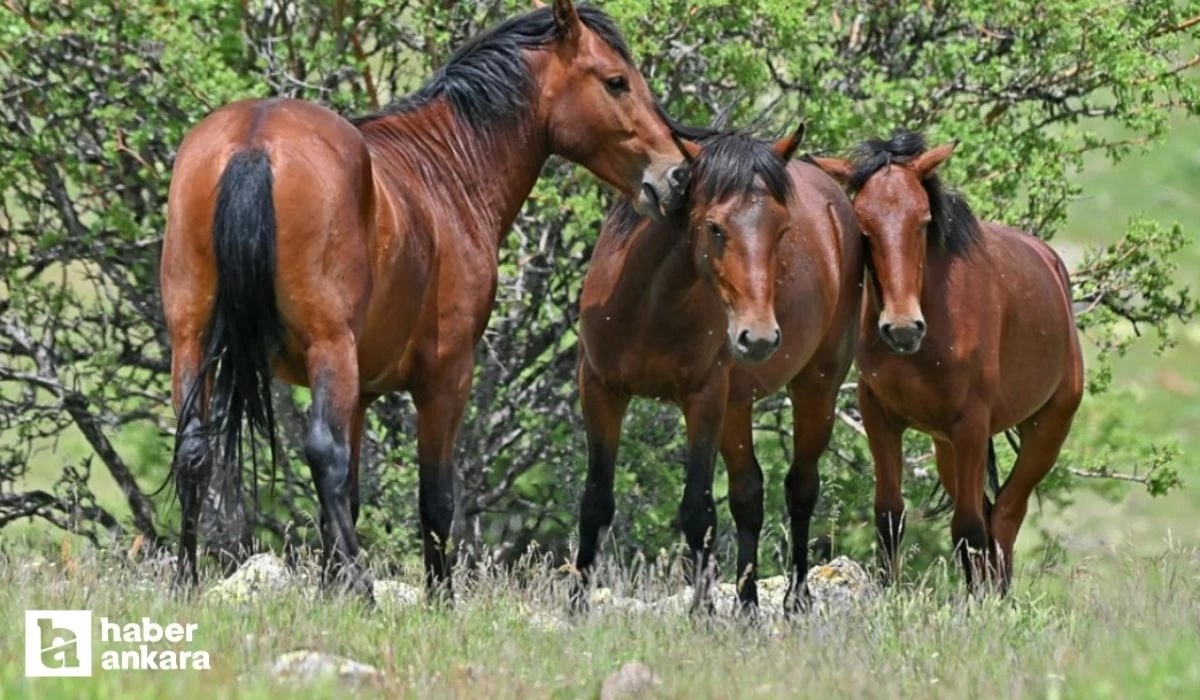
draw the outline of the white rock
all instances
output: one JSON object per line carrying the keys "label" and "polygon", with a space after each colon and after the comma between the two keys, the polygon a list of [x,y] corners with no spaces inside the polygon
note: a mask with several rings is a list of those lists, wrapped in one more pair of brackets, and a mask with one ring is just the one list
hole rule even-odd
{"label": "white rock", "polygon": [[630,661],[622,665],[619,669],[608,676],[602,684],[600,695],[601,700],[621,700],[627,698],[645,697],[654,691],[657,686],[661,685],[661,681],[647,665],[638,661]]}
{"label": "white rock", "polygon": [[260,553],[249,558],[231,576],[216,584],[205,593],[207,597],[237,602],[245,602],[253,599],[264,593],[272,593],[281,591],[296,583],[296,579],[283,560],[271,553]]}
{"label": "white rock", "polygon": [[589,600],[589,607],[594,610],[611,611],[634,614],[644,612],[648,606],[642,601],[636,598],[618,596],[614,594],[610,588],[597,588],[590,593]]}
{"label": "white rock", "polygon": [[569,629],[570,625],[564,620],[556,615],[541,611],[535,611],[528,615],[527,620],[531,627],[542,632],[559,632]]}
{"label": "white rock", "polygon": [[269,673],[272,678],[280,681],[306,683],[334,678],[347,685],[364,685],[381,683],[384,678],[383,673],[371,666],[338,656],[311,650],[298,650],[281,655],[270,667]]}
{"label": "white rock", "polygon": [[813,611],[830,612],[848,609],[856,602],[873,597],[877,592],[877,587],[868,574],[860,565],[844,556],[839,556],[828,564],[810,569],[806,579]]}
{"label": "white rock", "polygon": [[381,609],[390,610],[402,609],[418,605],[424,597],[422,589],[403,582],[392,580],[375,580],[373,584],[373,591],[374,599]]}

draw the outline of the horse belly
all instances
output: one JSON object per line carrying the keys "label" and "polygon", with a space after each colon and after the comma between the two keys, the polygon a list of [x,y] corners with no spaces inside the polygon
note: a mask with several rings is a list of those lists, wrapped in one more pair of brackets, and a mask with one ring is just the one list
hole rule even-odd
{"label": "horse belly", "polygon": [[1020,424],[1048,402],[1064,379],[1073,353],[1078,353],[1078,342],[1067,295],[1055,270],[1055,254],[1041,242],[1023,235],[1012,235],[1013,244],[1001,260],[1013,282],[1009,287],[1012,295],[1006,306],[998,356],[997,401],[993,410],[993,425],[996,432]]}

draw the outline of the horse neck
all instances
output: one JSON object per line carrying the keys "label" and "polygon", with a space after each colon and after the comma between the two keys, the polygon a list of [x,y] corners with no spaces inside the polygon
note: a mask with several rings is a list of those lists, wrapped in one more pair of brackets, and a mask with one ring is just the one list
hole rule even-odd
{"label": "horse neck", "polygon": [[629,234],[634,238],[624,259],[623,278],[644,280],[640,289],[630,289],[631,302],[638,306],[653,305],[658,312],[673,313],[688,302],[695,287],[702,282],[693,263],[686,224],[678,221],[659,222],[647,221]]}
{"label": "horse neck", "polygon": [[[549,155],[544,133],[531,114],[516,115],[507,121],[478,129],[463,124],[443,98],[418,108],[383,117],[364,127],[363,132],[374,155],[404,162],[408,171],[419,176],[417,186],[441,205],[436,213],[439,222],[448,222],[447,230],[481,239],[495,251],[531,192]],[[399,197],[410,197],[414,182],[397,182],[393,188]]]}

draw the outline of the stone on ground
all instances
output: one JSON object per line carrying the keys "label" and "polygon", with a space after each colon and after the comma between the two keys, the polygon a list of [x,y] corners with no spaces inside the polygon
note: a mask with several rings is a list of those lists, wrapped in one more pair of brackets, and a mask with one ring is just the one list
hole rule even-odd
{"label": "stone on ground", "polygon": [[249,558],[230,576],[207,590],[206,597],[235,602],[247,602],[265,593],[277,593],[295,584],[297,580],[284,561],[273,553],[260,553]]}
{"label": "stone on ground", "polygon": [[396,610],[415,606],[420,603],[423,598],[423,590],[415,586],[395,580],[374,580],[373,585],[373,591],[374,599],[381,609],[388,610]]}
{"label": "stone on ground", "polygon": [[840,556],[827,564],[810,569],[806,578],[813,610],[820,612],[831,612],[849,609],[856,601],[868,599],[876,593],[876,586],[870,576],[859,564],[844,556]]}
{"label": "stone on ground", "polygon": [[356,686],[378,684],[383,681],[384,675],[372,666],[334,655],[312,650],[298,650],[281,655],[270,667],[269,674],[274,680],[298,683],[308,683],[330,679],[335,679],[346,685]]}
{"label": "stone on ground", "polygon": [[619,669],[608,676],[602,684],[600,695],[601,700],[622,700],[628,698],[646,697],[652,694],[661,682],[657,675],[645,664],[639,661],[630,661],[622,665]]}

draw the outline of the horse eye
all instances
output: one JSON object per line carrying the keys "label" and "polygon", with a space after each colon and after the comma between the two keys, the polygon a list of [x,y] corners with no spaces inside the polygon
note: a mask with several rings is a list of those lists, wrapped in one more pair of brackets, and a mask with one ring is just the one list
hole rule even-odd
{"label": "horse eye", "polygon": [[618,75],[605,80],[605,84],[608,91],[613,94],[618,95],[629,91],[629,85],[627,79],[622,75]]}
{"label": "horse eye", "polygon": [[707,226],[709,233],[716,239],[720,240],[724,238],[725,234],[722,228],[716,223],[712,221],[708,221]]}

